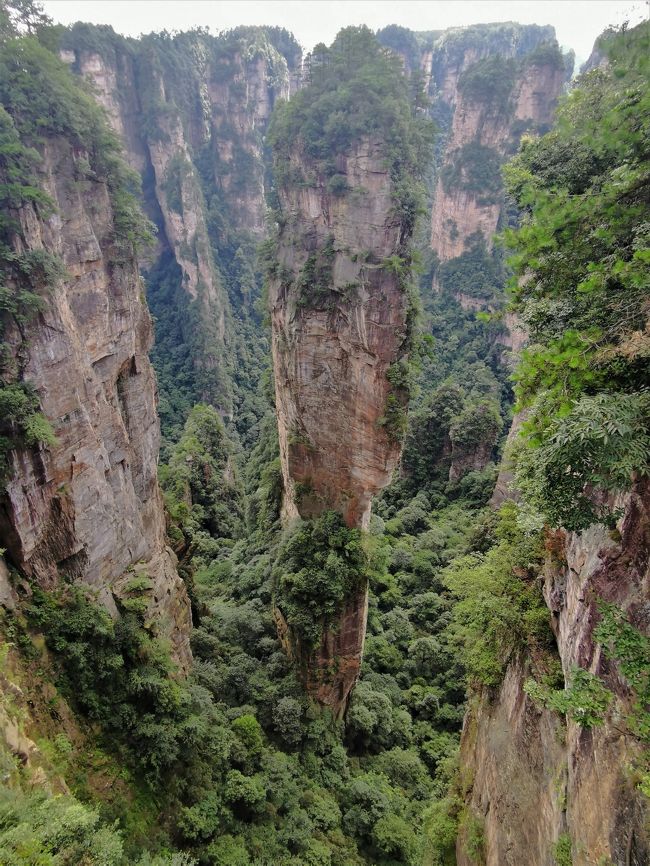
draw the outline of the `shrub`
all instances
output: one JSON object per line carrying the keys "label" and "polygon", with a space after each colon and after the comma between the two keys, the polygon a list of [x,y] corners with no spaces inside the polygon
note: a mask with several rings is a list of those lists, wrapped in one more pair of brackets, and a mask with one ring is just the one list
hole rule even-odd
{"label": "shrub", "polygon": [[359,530],[348,528],[340,514],[331,511],[314,520],[302,522],[282,545],[274,567],[277,603],[294,633],[306,647],[314,647],[320,639],[322,630],[336,615],[346,599],[364,587],[367,581],[367,560]]}

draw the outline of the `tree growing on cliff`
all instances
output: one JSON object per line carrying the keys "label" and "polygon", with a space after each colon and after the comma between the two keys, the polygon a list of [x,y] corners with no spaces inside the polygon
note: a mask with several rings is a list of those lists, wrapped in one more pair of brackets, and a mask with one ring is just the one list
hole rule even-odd
{"label": "tree growing on cliff", "polygon": [[607,517],[607,511],[589,491],[594,487],[607,491],[628,489],[636,476],[650,472],[650,405],[647,388],[647,366],[650,353],[648,290],[650,283],[650,225],[646,219],[650,197],[650,24],[611,36],[603,45],[610,65],[587,74],[560,107],[556,128],[540,140],[525,139],[520,153],[505,170],[506,184],[525,214],[521,229],[505,233],[515,253],[512,260],[518,282],[513,283],[513,303],[530,331],[531,345],[524,353],[516,374],[518,403],[531,411],[523,429],[523,446],[518,461],[517,482],[528,500],[554,524],[577,530]]}
{"label": "tree growing on cliff", "polygon": [[341,30],[331,47],[317,46],[311,59],[309,85],[297,93],[291,101],[277,106],[267,137],[274,151],[274,170],[276,183],[281,184],[289,178],[291,150],[297,142],[325,178],[337,175],[336,157],[350,149],[351,143],[363,137],[376,138],[381,142],[395,188],[396,208],[402,208],[406,234],[410,236],[415,218],[424,201],[417,183],[426,171],[433,129],[431,122],[418,111],[398,56],[381,46],[367,27],[351,27]]}
{"label": "tree growing on cliff", "polygon": [[42,5],[34,0],[0,0],[0,41],[9,37],[13,37],[25,32],[33,35],[46,26],[50,25],[52,21],[50,17],[44,13]]}

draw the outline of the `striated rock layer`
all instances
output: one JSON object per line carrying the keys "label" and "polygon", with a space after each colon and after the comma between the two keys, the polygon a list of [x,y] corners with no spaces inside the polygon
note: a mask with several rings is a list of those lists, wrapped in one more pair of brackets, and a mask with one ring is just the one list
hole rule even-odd
{"label": "striated rock layer", "polygon": [[[220,39],[200,34],[179,35],[182,48],[153,36],[138,40],[125,40],[114,33],[102,54],[87,47],[86,40],[73,29],[67,36],[66,48],[61,52],[62,59],[91,83],[98,101],[105,108],[110,123],[123,142],[128,162],[142,175],[145,207],[160,231],[156,258],[167,251],[179,265],[181,284],[175,299],[183,342],[192,348],[191,361],[202,383],[200,398],[216,406],[224,416],[232,417],[233,409],[228,370],[235,352],[229,295],[223,282],[219,247],[233,245],[232,233],[257,243],[264,234],[266,213],[263,138],[276,98],[287,98],[296,84],[285,58],[268,43],[261,29],[248,37]],[[180,48],[186,56],[187,79],[180,79],[172,63],[162,61]],[[216,229],[210,208],[216,206],[226,224]],[[244,289],[243,306],[251,302]]]}
{"label": "striated rock layer", "polygon": [[[521,660],[511,664],[498,694],[491,700],[485,695],[470,710],[464,724],[461,748],[462,770],[474,779],[467,803],[484,828],[486,866],[518,866],[522,863],[554,866],[553,848],[561,834],[571,838],[573,866],[607,863],[617,866],[642,866],[650,861],[649,802],[636,787],[632,767],[642,748],[620,722],[630,704],[631,696],[615,662],[605,659],[593,638],[599,600],[618,605],[641,633],[650,634],[650,484],[646,479],[612,505],[623,511],[614,534],[599,525],[581,533],[557,533],[555,556],[546,563],[544,589],[565,677],[578,665],[601,677],[617,697],[604,724],[586,730],[570,720],[564,726],[554,714],[536,707],[522,690],[527,673]],[[459,866],[472,866],[460,836],[457,853]]]}
{"label": "striated rock layer", "polygon": [[[346,176],[348,191],[337,197],[326,190],[326,179],[318,178],[310,185],[293,184],[282,187],[279,192],[284,222],[279,235],[276,273],[269,286],[277,414],[284,489],[284,519],[309,518],[331,509],[341,512],[349,526],[367,528],[373,496],[389,482],[400,453],[400,444],[384,423],[391,386],[387,378],[389,367],[406,351],[408,301],[397,276],[381,263],[400,250],[400,225],[392,207],[391,181],[378,143],[362,139],[340,162],[336,169]],[[323,634],[321,649],[307,665],[307,686],[320,702],[340,713],[359,671],[365,628],[366,590],[348,602],[338,622]],[[317,271],[329,288],[318,293],[313,276]],[[297,152],[292,159],[294,170],[308,169]]]}
{"label": "striated rock layer", "polygon": [[[539,62],[526,67],[518,75],[508,104],[504,106],[477,100],[458,91],[452,96],[453,119],[446,145],[446,162],[451,162],[464,146],[476,143],[493,151],[500,159],[516,148],[519,138],[524,131],[548,126],[552,120],[555,104],[564,84],[565,74],[563,68]],[[468,241],[478,231],[490,248],[503,210],[501,196],[488,196],[485,189],[464,188],[464,182],[446,185],[443,179],[439,177],[435,189],[431,228],[431,247],[441,262],[460,257],[465,251]],[[460,303],[467,308],[471,308],[473,299],[466,299]]]}
{"label": "striated rock layer", "polygon": [[[56,205],[56,214],[43,221],[29,205],[19,211],[23,248],[46,251],[61,258],[67,272],[48,297],[46,307],[29,329],[24,378],[35,385],[44,413],[54,428],[58,443],[47,450],[18,452],[14,455],[13,475],[0,502],[0,542],[11,562],[48,589],[64,578],[89,584],[97,590],[100,601],[114,614],[135,573],[151,578],[145,624],[170,640],[175,658],[183,670],[189,666],[191,617],[185,586],[175,571],[175,555],[166,547],[164,511],[157,476],[159,436],[154,375],[148,357],[153,333],[134,257],[117,253],[113,239],[113,212],[106,183],[91,179],[78,183],[77,163],[83,164],[87,155],[64,138],[51,138],[42,148],[41,183]],[[8,349],[15,355],[25,351],[19,330],[8,330]]]}

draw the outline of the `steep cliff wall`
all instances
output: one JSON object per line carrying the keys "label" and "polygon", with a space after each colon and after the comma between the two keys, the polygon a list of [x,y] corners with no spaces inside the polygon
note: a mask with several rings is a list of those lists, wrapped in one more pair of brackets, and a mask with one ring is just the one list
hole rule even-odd
{"label": "steep cliff wall", "polygon": [[[404,353],[408,301],[397,276],[381,263],[400,249],[400,225],[392,209],[391,182],[379,142],[366,139],[358,143],[337,165],[352,190],[337,197],[328,192],[325,179],[319,178],[313,186],[288,185],[280,189],[281,210],[288,218],[278,239],[278,276],[270,282],[269,296],[273,337],[272,341],[281,460],[285,489],[283,506],[285,520],[313,517],[329,509],[341,512],[349,526],[367,528],[373,496],[389,482],[400,453],[400,442],[385,424],[391,385],[387,376],[391,365]],[[364,637],[367,600],[365,588],[342,610],[339,622],[324,634],[317,667],[324,670],[337,663],[340,675],[324,687],[320,676],[312,689],[323,703],[332,704],[347,695],[358,674]],[[310,166],[296,153],[294,167],[309,171]]]}
{"label": "steep cliff wall", "polygon": [[512,25],[483,25],[443,34],[421,58],[435,117],[440,121],[444,132],[444,146],[437,166],[431,218],[431,247],[438,263],[434,276],[434,290],[448,292],[466,309],[486,309],[498,304],[499,277],[492,286],[483,285],[491,256],[493,234],[507,218],[500,173],[503,160],[515,151],[522,134],[546,130],[552,121],[554,106],[566,80],[569,61],[559,52],[552,28]]}
{"label": "steep cliff wall", "polygon": [[372,497],[388,483],[400,452],[399,442],[382,423],[391,386],[387,376],[391,364],[399,358],[406,338],[407,299],[397,276],[381,264],[400,249],[400,224],[392,213],[391,182],[379,143],[366,140],[357,144],[339,166],[353,192],[337,197],[327,191],[324,179],[310,187],[286,186],[280,192],[283,213],[291,214],[291,220],[279,234],[278,263],[282,277],[271,282],[270,295],[280,448],[285,486],[284,508],[287,519],[313,516],[331,508],[341,512],[350,526],[368,527]]}
{"label": "steep cliff wall", "polygon": [[506,154],[512,152],[523,132],[547,127],[552,119],[553,107],[565,81],[565,71],[560,57],[549,57],[534,51],[519,64],[513,58],[514,54],[493,54],[487,41],[483,52],[467,51],[455,76],[445,75],[438,98],[444,99],[453,114],[440,176],[437,181],[432,212],[431,246],[441,262],[458,257],[465,251],[469,239],[479,231],[489,249],[503,209],[501,187],[498,175],[500,163]]}
{"label": "steep cliff wall", "polygon": [[[520,176],[529,170],[531,179],[517,195],[518,203],[528,207],[537,242],[529,246],[530,232],[515,233],[519,309],[531,332],[531,347],[520,371],[524,380],[532,366],[540,376],[519,390],[527,415],[517,463],[517,478],[523,495],[528,523],[535,510],[542,519],[546,552],[537,579],[555,640],[555,651],[527,650],[518,653],[496,695],[481,694],[466,721],[461,751],[463,770],[474,782],[466,800],[482,830],[486,863],[596,864],[639,865],[650,861],[650,802],[647,797],[650,646],[650,489],[648,461],[638,448],[637,437],[648,439],[644,338],[649,313],[643,287],[649,282],[646,264],[632,282],[620,284],[617,304],[611,303],[614,281],[605,280],[583,299],[581,288],[588,274],[625,258],[628,239],[640,231],[639,222],[649,189],[630,172],[629,191],[621,191],[621,141],[639,141],[634,169],[645,178],[649,155],[639,117],[647,115],[648,23],[601,42],[609,61],[600,71],[581,80],[560,113],[555,131],[540,142],[531,141],[513,163]],[[576,189],[566,181],[568,164],[573,164],[589,201],[576,194],[562,217],[573,227],[554,248],[547,247],[547,238],[556,234],[564,191]],[[580,352],[587,374],[574,391],[565,386],[567,369],[576,364],[557,350],[571,333],[581,333]],[[617,239],[606,252],[584,243],[607,219],[611,201],[627,203],[610,224]],[[604,307],[608,306],[607,335],[584,361],[584,337]],[[459,839],[458,862],[470,866],[472,840],[466,832]],[[609,419],[623,409],[634,417],[628,426],[620,428]],[[598,406],[596,421],[609,431],[595,433],[588,411],[592,401]],[[494,502],[513,494],[503,473]],[[553,735],[553,710],[556,728],[563,719],[560,743]],[[606,475],[615,464],[620,474],[611,484]],[[600,193],[614,177],[611,199]],[[540,792],[536,800],[527,797],[530,784]],[[572,256],[570,268],[559,267],[564,255]],[[558,378],[545,378],[556,363]],[[557,473],[548,471],[552,459],[557,458]],[[560,396],[554,407],[551,396],[553,387]],[[583,219],[571,222],[579,209]],[[544,316],[534,318],[544,303]],[[561,450],[570,441],[571,452]]]}
{"label": "steep cliff wall", "polygon": [[174,555],[165,545],[165,520],[157,476],[159,436],[155,381],[148,356],[153,335],[135,255],[118,238],[121,201],[116,204],[116,180],[101,170],[106,153],[89,153],[73,133],[49,136],[41,141],[37,184],[50,197],[53,211],[49,216],[37,205],[25,201],[16,211],[12,242],[20,261],[57,261],[60,269],[47,290],[32,281],[31,291],[43,293],[42,309],[30,323],[17,315],[5,318],[3,381],[12,381],[16,376],[35,387],[43,414],[52,426],[57,442],[40,448],[22,448],[12,453],[9,477],[0,504],[0,538],[10,562],[47,589],[65,578],[94,586],[102,603],[115,614],[134,576],[148,577],[146,625],[167,638],[182,669],[189,665],[190,608],[184,585],[176,573]]}
{"label": "steep cliff wall", "polygon": [[[124,143],[130,164],[142,175],[145,206],[160,231],[157,253],[148,263],[152,307],[159,321],[159,336],[175,327],[189,364],[194,367],[192,402],[207,400],[230,420],[242,400],[233,384],[242,355],[240,326],[234,318],[254,316],[254,303],[261,284],[255,273],[255,246],[264,233],[267,208],[263,138],[274,103],[296,86],[301,51],[288,34],[283,55],[272,46],[273,32],[245,27],[216,38],[195,31],[174,37],[152,36],[139,40],[124,40],[109,29],[77,25],[63,36],[62,58],[89,81]],[[173,377],[160,376],[167,407],[167,390],[173,390]],[[158,299],[160,284],[167,284],[165,298]]]}
{"label": "steep cliff wall", "polygon": [[[544,569],[544,593],[549,609],[565,680],[570,681],[573,669],[579,666],[601,677],[616,696],[603,724],[588,729],[537,705],[523,690],[531,660],[520,659],[510,665],[497,695],[484,695],[471,706],[463,727],[461,763],[473,782],[467,802],[483,828],[486,866],[512,866],[526,862],[540,866],[554,866],[559,838],[566,838],[574,866],[603,863],[619,866],[642,866],[650,857],[648,800],[636,786],[635,766],[643,749],[623,721],[630,708],[630,691],[616,663],[605,658],[592,633],[599,620],[597,605],[601,602],[616,604],[640,632],[649,632],[648,599],[650,595],[650,487],[647,480],[611,504],[623,512],[614,534],[601,526],[579,533],[558,533],[554,540],[554,557],[549,556]],[[458,864],[470,866],[474,861],[468,854],[462,833],[457,846]]]}

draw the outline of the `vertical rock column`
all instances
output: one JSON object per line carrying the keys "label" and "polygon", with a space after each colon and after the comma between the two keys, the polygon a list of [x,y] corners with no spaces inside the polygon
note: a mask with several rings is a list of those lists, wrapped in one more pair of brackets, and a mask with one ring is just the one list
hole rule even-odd
{"label": "vertical rock column", "polygon": [[[309,185],[285,183],[279,190],[282,213],[275,270],[269,288],[272,329],[272,344],[281,459],[284,484],[283,519],[286,526],[298,518],[313,518],[328,510],[340,511],[349,527],[368,528],[372,498],[389,482],[400,453],[399,438],[390,423],[390,409],[400,402],[387,377],[390,367],[406,353],[408,300],[394,269],[385,260],[399,255],[403,239],[391,196],[391,181],[379,143],[364,138],[352,147],[336,168],[346,179],[346,190],[337,196],[328,190],[327,183],[297,151],[292,157],[295,171],[317,178]],[[309,693],[340,716],[359,673],[366,625],[367,587],[346,600],[336,621],[324,624],[319,648],[306,652],[294,639],[279,606],[275,612],[284,646],[296,657]]]}

